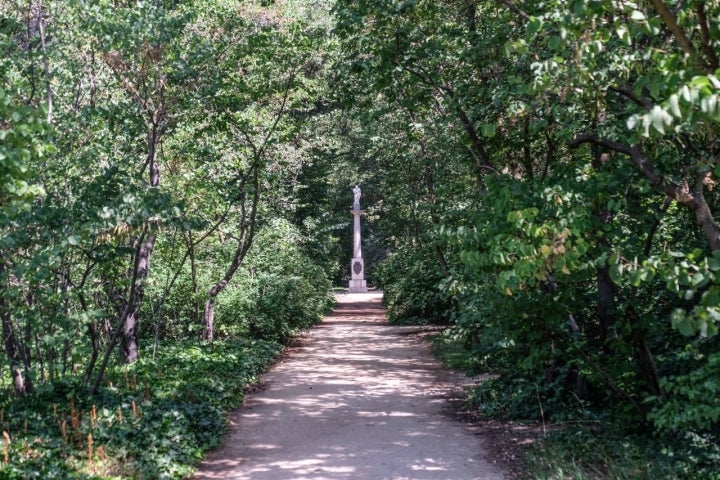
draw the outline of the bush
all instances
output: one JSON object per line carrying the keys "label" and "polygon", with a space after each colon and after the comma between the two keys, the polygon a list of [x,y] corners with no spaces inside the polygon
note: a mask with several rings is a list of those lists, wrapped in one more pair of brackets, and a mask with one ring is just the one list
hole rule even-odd
{"label": "bush", "polygon": [[373,268],[373,275],[377,283],[384,291],[383,301],[387,308],[390,323],[437,324],[448,324],[454,305],[453,297],[439,288],[440,283],[445,277],[439,265],[435,252],[428,249],[424,249],[408,247],[391,255]]}

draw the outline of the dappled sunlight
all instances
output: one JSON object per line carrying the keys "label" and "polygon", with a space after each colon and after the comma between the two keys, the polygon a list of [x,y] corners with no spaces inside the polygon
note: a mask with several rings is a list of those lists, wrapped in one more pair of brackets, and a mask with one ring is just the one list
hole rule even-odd
{"label": "dappled sunlight", "polygon": [[441,368],[428,352],[428,347],[414,336],[402,334],[404,327],[391,326],[386,322],[378,294],[362,294],[363,302],[359,303],[354,295],[339,296],[337,309],[316,329],[309,334],[305,345],[267,374],[265,390],[249,396],[244,407],[232,417],[232,432],[225,446],[210,456],[196,475],[195,479],[247,479],[268,480],[291,479],[424,479],[464,480],[476,478],[500,479],[503,475],[482,460],[479,440],[448,415],[446,397],[449,386],[441,381]]}

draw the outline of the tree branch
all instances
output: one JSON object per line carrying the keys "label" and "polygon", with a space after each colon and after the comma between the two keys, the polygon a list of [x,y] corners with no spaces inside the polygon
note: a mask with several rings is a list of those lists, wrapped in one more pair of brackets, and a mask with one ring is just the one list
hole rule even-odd
{"label": "tree branch", "polygon": [[568,148],[575,149],[583,144],[588,143],[606,147],[617,152],[632,156],[632,147],[628,145],[602,138],[600,138],[592,134],[581,134],[568,143]]}
{"label": "tree branch", "polygon": [[629,99],[646,110],[650,110],[652,108],[653,104],[648,98],[644,97],[640,97],[636,95],[631,89],[627,87],[611,86],[608,90],[619,94]]}
{"label": "tree branch", "polygon": [[657,10],[663,21],[676,39],[679,45],[684,52],[689,55],[695,55],[696,51],[683,29],[679,25],[675,17],[663,0],[650,0],[650,2],[655,8]]}
{"label": "tree branch", "polygon": [[526,20],[530,20],[530,15],[516,6],[512,0],[498,0],[498,2],[508,7],[512,12]]}
{"label": "tree branch", "polygon": [[641,172],[650,182],[655,189],[682,203],[683,197],[680,186],[670,184],[662,175],[657,172],[653,164],[646,159],[642,152],[641,144],[631,145],[624,144],[590,134],[581,134],[568,143],[568,147],[572,149],[578,148],[582,144],[588,143],[605,147],[616,152],[624,154],[630,157],[631,161],[639,168]]}
{"label": "tree branch", "polygon": [[700,227],[709,246],[713,251],[720,250],[720,229],[704,196],[704,186],[707,172],[702,170],[696,172],[692,190],[687,181],[683,181],[681,184],[670,182],[660,173],[656,169],[653,163],[644,156],[642,149],[642,144],[628,145],[595,136],[591,134],[584,134],[577,137],[568,143],[569,148],[577,148],[584,143],[588,143],[603,146],[617,152],[627,155],[649,182],[656,191],[661,192],[693,212],[697,223]]}
{"label": "tree branch", "polygon": [[696,4],[696,12],[698,16],[698,22],[700,26],[701,36],[701,47],[708,59],[709,65],[713,70],[720,68],[720,62],[711,44],[712,40],[710,33],[709,25],[705,9],[705,1],[698,1]]}

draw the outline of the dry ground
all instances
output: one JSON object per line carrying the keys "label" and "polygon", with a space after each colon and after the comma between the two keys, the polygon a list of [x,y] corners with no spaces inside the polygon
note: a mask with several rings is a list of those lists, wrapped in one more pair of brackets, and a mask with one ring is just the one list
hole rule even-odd
{"label": "dry ground", "polygon": [[197,480],[223,479],[284,480],[402,479],[433,480],[511,479],[518,476],[516,446],[525,441],[526,433],[504,425],[477,422],[461,410],[457,400],[465,379],[444,369],[434,357],[417,328],[392,326],[387,323],[380,293],[339,295],[337,308],[266,374],[260,388],[248,395],[244,406],[231,416],[231,431],[223,446],[209,455],[193,478]]}

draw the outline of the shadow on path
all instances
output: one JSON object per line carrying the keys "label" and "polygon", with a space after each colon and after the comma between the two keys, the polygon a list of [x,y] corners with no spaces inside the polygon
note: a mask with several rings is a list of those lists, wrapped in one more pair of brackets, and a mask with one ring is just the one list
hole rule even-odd
{"label": "shadow on path", "polygon": [[304,345],[270,370],[263,380],[266,389],[248,396],[244,406],[231,416],[231,431],[223,447],[208,456],[193,479],[309,480],[376,479],[459,480],[504,478],[498,467],[485,461],[481,440],[448,413],[447,394],[452,389],[446,373],[430,353],[428,346],[413,335],[403,335],[403,327],[390,326],[386,321],[380,293],[339,295],[337,309],[311,331]]}

